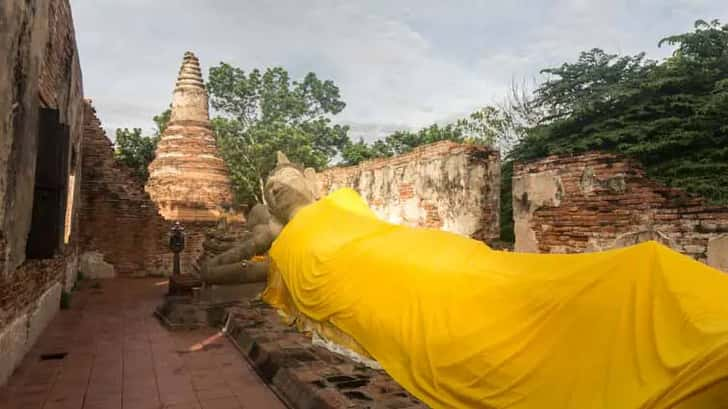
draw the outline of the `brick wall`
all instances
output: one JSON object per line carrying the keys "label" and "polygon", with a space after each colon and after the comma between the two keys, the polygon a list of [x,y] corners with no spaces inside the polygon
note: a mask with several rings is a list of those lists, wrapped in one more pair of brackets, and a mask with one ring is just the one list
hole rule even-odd
{"label": "brick wall", "polygon": [[[61,122],[70,128],[70,150],[78,150],[81,142],[82,104],[82,86],[69,3],[65,1],[51,1],[46,4],[47,14],[38,9],[33,14],[30,9],[18,8],[14,12],[28,13],[24,16],[8,16],[20,21],[25,20],[30,33],[14,32],[21,38],[17,46],[24,50],[12,56],[39,55],[38,66],[18,65],[22,70],[17,78],[16,89],[33,90],[32,101],[24,101],[21,95],[8,94],[16,100],[15,112],[26,114],[17,121],[19,133],[10,132],[6,141],[13,142],[12,149],[22,149],[27,152],[9,152],[12,163],[1,169],[8,183],[2,187],[23,189],[15,192],[3,191],[3,206],[10,201],[8,197],[14,194],[13,203],[2,209],[13,229],[0,229],[0,244],[3,248],[2,259],[11,263],[3,263],[3,270],[0,274],[0,329],[33,307],[34,301],[54,284],[72,285],[73,277],[65,274],[75,268],[77,252],[77,237],[73,229],[77,224],[77,212],[73,202],[75,186],[69,185],[69,204],[65,226],[68,231],[68,240],[55,258],[46,260],[25,260],[25,247],[30,224],[34,183],[27,180],[34,180],[35,160],[38,136],[37,117],[27,112],[44,107],[58,110]],[[79,174],[80,163],[71,161],[69,154],[68,170],[69,176]],[[58,39],[50,35],[54,33],[59,34]],[[34,43],[43,47],[32,47]],[[41,7],[39,3],[31,7]]]}
{"label": "brick wall", "polygon": [[80,222],[81,229],[80,242],[82,251],[97,251],[103,254],[105,261],[114,265],[116,273],[125,274],[143,274],[154,272],[164,253],[168,252],[163,237],[170,227],[158,213],[156,207],[144,190],[143,182],[134,175],[131,169],[116,160],[114,156],[112,143],[107,137],[91,105],[88,101],[85,107],[84,136],[82,159],[82,172]]}
{"label": "brick wall", "polygon": [[[157,207],[145,190],[143,181],[138,178],[129,167],[115,159],[113,145],[106,135],[91,104],[87,102],[84,124],[80,221],[80,251],[98,251],[104,255],[104,260],[114,266],[116,273],[136,276],[153,275],[170,275],[172,267],[172,254],[168,246],[171,223],[160,215]],[[185,223],[186,245],[181,257],[182,270],[186,273],[191,271],[191,263],[201,254],[204,231],[211,223]]]}
{"label": "brick wall", "polygon": [[[9,0],[9,6],[0,8],[0,54],[4,56],[4,67],[0,71],[0,117],[0,128],[3,132],[0,142],[0,349],[0,385],[4,382],[59,307],[61,288],[71,288],[74,282],[77,262],[77,206],[75,200],[79,188],[75,181],[80,173],[80,161],[74,160],[80,148],[83,110],[82,83],[70,6],[67,0],[29,1]],[[41,141],[49,140],[39,138],[39,113],[42,108],[57,111],[59,126],[63,125],[68,131],[69,142],[66,166],[67,175],[57,175],[62,179],[67,176],[67,199],[63,238],[58,237],[59,247],[55,258],[40,260],[26,260],[26,246],[33,216],[36,161]]]}
{"label": "brick wall", "polygon": [[[683,191],[666,187],[648,178],[638,163],[620,156],[606,153],[593,152],[577,156],[552,156],[538,161],[515,165],[513,182],[513,202],[516,239],[515,250],[550,253],[568,253],[599,250],[628,245],[644,240],[655,239],[699,260],[706,261],[709,257],[709,246],[715,252],[728,252],[728,246],[718,245],[723,242],[722,236],[728,232],[728,207],[708,206],[702,198],[689,195]],[[727,270],[728,266],[716,266]]]}
{"label": "brick wall", "polygon": [[498,152],[481,146],[458,144],[448,140],[416,148],[410,153],[390,158],[377,159],[364,162],[356,166],[332,168],[318,174],[321,192],[325,194],[341,187],[352,187],[360,193],[379,216],[392,222],[415,226],[438,228],[487,241],[499,238],[499,201],[500,169]]}

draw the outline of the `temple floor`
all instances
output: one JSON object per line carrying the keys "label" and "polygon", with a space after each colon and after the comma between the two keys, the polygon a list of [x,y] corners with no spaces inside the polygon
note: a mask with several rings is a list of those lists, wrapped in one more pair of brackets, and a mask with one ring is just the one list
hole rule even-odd
{"label": "temple floor", "polygon": [[169,332],[151,313],[168,289],[166,279],[117,279],[93,281],[84,280],[80,290],[72,292],[71,307],[57,314],[5,386],[0,389],[0,408],[57,409],[145,409],[282,408],[286,407],[259,377],[230,341],[214,329]]}

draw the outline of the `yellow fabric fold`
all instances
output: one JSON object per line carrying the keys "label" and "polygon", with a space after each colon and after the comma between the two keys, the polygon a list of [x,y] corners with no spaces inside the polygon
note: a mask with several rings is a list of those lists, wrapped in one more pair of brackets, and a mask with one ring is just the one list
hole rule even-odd
{"label": "yellow fabric fold", "polygon": [[355,190],[341,189],[299,211],[283,230],[271,247],[272,274],[263,299],[275,306],[336,327],[381,364],[396,381],[427,404],[437,408],[722,408],[728,401],[728,276],[654,242],[604,252],[573,255],[544,255],[494,251],[481,242],[442,231],[394,225],[378,219]]}

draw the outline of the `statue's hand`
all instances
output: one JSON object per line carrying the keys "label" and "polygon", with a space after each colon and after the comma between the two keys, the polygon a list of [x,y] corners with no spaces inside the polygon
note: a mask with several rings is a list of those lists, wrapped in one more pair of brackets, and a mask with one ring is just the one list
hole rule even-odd
{"label": "statue's hand", "polygon": [[209,260],[202,263],[198,267],[196,270],[198,276],[203,283],[208,284],[209,284],[210,279],[209,270]]}

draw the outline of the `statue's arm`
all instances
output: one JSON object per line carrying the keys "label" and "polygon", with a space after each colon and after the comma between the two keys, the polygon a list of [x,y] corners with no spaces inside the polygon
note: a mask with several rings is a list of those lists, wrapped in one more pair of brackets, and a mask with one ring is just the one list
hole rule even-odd
{"label": "statue's arm", "polygon": [[262,254],[268,251],[275,237],[268,224],[260,225],[254,227],[250,235],[247,239],[243,240],[241,244],[233,247],[210,260],[209,265],[214,266],[229,264],[249,259],[256,255]]}
{"label": "statue's arm", "polygon": [[282,224],[273,218],[268,223],[254,226],[252,230],[240,244],[222,253],[206,262],[201,270],[201,277],[204,282],[211,284],[238,283],[261,281],[265,281],[268,268],[267,263],[263,264],[256,262],[249,261],[252,257],[266,253],[270,248],[272,243],[280,232],[282,228]]}
{"label": "statue's arm", "polygon": [[237,263],[217,266],[208,268],[204,275],[204,281],[209,284],[220,285],[227,285],[248,283],[261,282],[266,280],[269,265],[269,261],[253,261],[246,260]]}
{"label": "statue's arm", "polygon": [[[235,247],[235,243],[231,241],[225,241],[212,238],[209,238],[202,243],[204,251],[209,251],[220,254],[223,252]],[[243,242],[252,238],[252,232],[244,232],[238,240],[243,241]]]}

